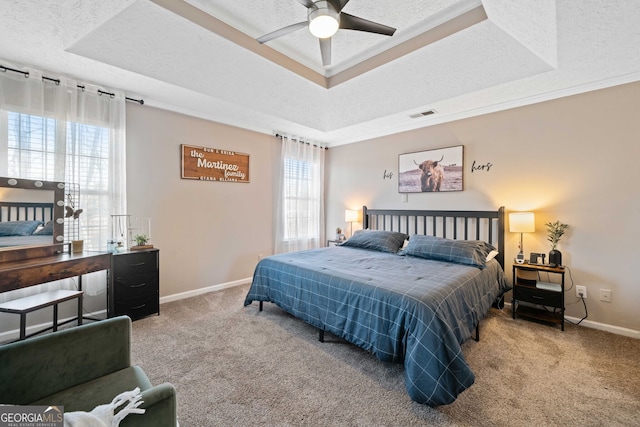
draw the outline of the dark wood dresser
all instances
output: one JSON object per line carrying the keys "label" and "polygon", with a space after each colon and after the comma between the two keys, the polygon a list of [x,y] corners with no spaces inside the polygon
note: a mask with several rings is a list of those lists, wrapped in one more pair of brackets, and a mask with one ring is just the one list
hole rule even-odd
{"label": "dark wood dresser", "polygon": [[154,314],[159,314],[159,249],[148,249],[147,250],[129,251],[113,254],[110,274],[108,304],[108,317],[126,315],[135,320]]}

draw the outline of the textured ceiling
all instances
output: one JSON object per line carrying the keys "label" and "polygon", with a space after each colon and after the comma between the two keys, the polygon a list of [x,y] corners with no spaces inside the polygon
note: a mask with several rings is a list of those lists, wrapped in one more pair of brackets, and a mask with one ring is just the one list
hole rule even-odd
{"label": "textured ceiling", "polygon": [[[620,0],[538,0],[534,3],[499,0],[375,0],[351,0],[343,10],[348,13],[398,28],[393,38],[341,29],[333,39],[333,64],[322,67],[318,42],[305,28],[261,46],[253,39],[279,28],[306,19],[306,9],[295,0],[132,0],[43,2],[32,0],[0,0],[0,65],[23,64],[126,90],[129,96],[143,98],[147,104],[266,133],[283,132],[332,146],[348,143],[640,79],[640,3]],[[410,116],[432,108],[438,113],[414,120]]]}

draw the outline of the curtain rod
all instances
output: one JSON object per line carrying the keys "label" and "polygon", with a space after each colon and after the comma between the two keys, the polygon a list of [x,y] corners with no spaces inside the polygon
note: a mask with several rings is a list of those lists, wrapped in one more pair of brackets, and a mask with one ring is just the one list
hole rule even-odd
{"label": "curtain rod", "polygon": [[311,142],[306,142],[299,139],[278,133],[275,133],[275,137],[280,138],[281,138],[285,137],[295,142],[311,145],[315,147],[321,148],[327,150],[328,150],[328,147],[310,143]]}
{"label": "curtain rod", "polygon": [[[24,71],[0,65],[0,71],[5,72],[10,71],[22,74],[27,78],[28,78],[30,74],[28,71]],[[144,99],[136,99],[128,97],[125,97],[125,100],[139,103],[140,105],[144,105]],[[42,79],[53,82],[57,85],[61,84],[59,79],[42,76]],[[109,95],[112,99],[116,94],[109,92],[103,91],[99,89],[98,92],[99,95]],[[85,90],[85,86],[77,84],[77,87],[83,91]]]}

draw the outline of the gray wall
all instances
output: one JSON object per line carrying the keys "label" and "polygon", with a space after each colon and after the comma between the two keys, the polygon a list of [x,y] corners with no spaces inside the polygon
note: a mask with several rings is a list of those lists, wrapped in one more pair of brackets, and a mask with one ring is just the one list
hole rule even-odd
{"label": "gray wall", "polygon": [[[160,268],[161,298],[210,287],[227,284],[251,277],[259,256],[271,254],[273,250],[273,186],[280,150],[280,143],[273,137],[154,108],[127,104],[127,173],[128,213],[135,217],[152,217],[152,244],[160,250]],[[230,150],[250,154],[250,183],[211,182],[181,179],[181,144]]]}

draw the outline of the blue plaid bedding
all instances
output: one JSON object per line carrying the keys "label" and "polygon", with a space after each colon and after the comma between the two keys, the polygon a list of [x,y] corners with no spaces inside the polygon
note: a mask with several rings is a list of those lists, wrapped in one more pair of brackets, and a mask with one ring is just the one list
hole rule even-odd
{"label": "blue plaid bedding", "polygon": [[488,311],[494,301],[511,287],[497,261],[493,260],[483,269],[446,262],[347,247],[334,246],[325,248],[271,256],[260,261],[255,270],[252,284],[244,303],[245,307],[255,301],[271,301],[284,310],[314,326],[330,332],[373,353],[382,361],[404,362],[406,387],[409,395],[414,401],[434,406],[452,403],[458,394],[473,384],[474,376],[462,355],[461,344],[472,335],[477,323]]}

